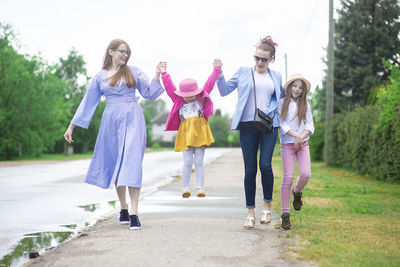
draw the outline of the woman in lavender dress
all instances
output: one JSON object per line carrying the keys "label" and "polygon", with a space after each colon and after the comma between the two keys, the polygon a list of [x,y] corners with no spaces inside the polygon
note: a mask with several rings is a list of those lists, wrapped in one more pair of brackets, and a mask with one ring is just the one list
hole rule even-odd
{"label": "woman in lavender dress", "polygon": [[[64,135],[67,142],[73,142],[72,137],[73,129],[77,126],[84,128],[88,128],[92,117],[103,94],[107,103],[101,119],[101,123],[92,159],[84,182],[106,189],[116,187],[118,196],[121,205],[120,224],[130,224],[130,229],[140,229],[141,225],[138,216],[138,203],[140,191],[142,184],[142,162],[146,145],[146,128],[144,116],[136,95],[137,89],[144,98],[154,100],[165,91],[159,81],[160,73],[156,72],[155,78],[150,83],[146,75],[138,67],[126,65],[132,53],[128,45],[124,40],[116,39],[111,41],[105,52],[103,68],[93,79],[73,118]],[[126,197],[126,187],[128,187],[131,203],[129,213]]]}

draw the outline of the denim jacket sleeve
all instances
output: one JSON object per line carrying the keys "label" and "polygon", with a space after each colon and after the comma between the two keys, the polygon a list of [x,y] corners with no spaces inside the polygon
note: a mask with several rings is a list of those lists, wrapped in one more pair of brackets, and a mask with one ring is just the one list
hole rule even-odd
{"label": "denim jacket sleeve", "polygon": [[240,75],[241,71],[241,68],[239,68],[230,80],[226,82],[225,78],[223,75],[217,79],[217,85],[221,96],[225,96],[231,93],[237,88],[238,84],[238,79]]}

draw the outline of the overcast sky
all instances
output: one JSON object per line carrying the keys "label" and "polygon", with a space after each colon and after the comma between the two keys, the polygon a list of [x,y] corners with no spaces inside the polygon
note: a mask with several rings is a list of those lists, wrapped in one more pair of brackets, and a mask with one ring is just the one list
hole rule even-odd
{"label": "overcast sky", "polygon": [[[120,38],[128,42],[132,51],[131,59],[128,64],[135,65],[143,70],[151,79],[154,75],[156,64],[161,60],[168,62],[168,70],[176,86],[183,78],[195,78],[201,87],[212,71],[212,62],[214,58],[222,58],[225,77],[229,79],[240,66],[252,66],[255,47],[260,38],[269,35],[278,43],[275,62],[269,67],[280,72],[285,83],[285,54],[287,54],[287,76],[298,71],[311,82],[313,88],[321,86],[325,65],[322,60],[326,55],[325,49],[328,43],[328,0],[199,0],[195,1],[171,0],[122,0],[110,1],[98,0],[94,1],[74,0],[0,0],[0,21],[13,26],[23,47],[22,51],[32,55],[39,53],[50,64],[55,64],[59,57],[66,57],[73,46],[84,57],[89,76],[94,76],[100,69],[104,52],[111,39]],[[215,108],[220,108],[224,114],[233,114],[237,99],[237,92],[222,98],[216,86],[211,95]],[[334,9],[339,8],[339,0],[334,0]],[[171,106],[169,98],[164,94],[163,99]]]}

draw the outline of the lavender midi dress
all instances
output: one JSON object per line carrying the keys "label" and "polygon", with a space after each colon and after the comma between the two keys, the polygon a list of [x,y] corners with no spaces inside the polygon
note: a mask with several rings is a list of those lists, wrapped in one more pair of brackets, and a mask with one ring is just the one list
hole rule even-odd
{"label": "lavender midi dress", "polygon": [[138,102],[139,97],[136,97],[136,89],[146,99],[154,100],[164,92],[164,89],[158,80],[153,79],[150,84],[146,75],[138,68],[133,66],[129,66],[136,81],[136,88],[128,88],[124,82],[115,87],[110,86],[109,81],[104,80],[108,77],[107,69],[102,69],[92,80],[89,87],[74,116],[71,123],[77,126],[87,129],[94,113],[101,99],[104,94],[106,101],[106,106],[102,116],[101,123],[93,155],[86,177],[85,182],[105,189],[109,188],[112,189],[117,180],[117,186],[125,186],[141,188],[142,184],[142,163],[146,145],[146,128],[144,116],[141,107]]}

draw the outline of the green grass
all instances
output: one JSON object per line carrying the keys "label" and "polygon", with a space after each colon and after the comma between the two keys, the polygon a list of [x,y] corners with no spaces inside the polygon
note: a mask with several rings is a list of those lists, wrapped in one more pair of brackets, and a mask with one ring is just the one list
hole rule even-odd
{"label": "green grass", "polygon": [[[93,151],[91,151],[86,153],[69,155],[69,156],[62,154],[43,154],[39,157],[33,156],[24,156],[18,157],[10,161],[2,160],[0,160],[0,162],[10,162],[31,161],[47,161],[52,160],[57,161],[68,160],[72,160],[87,159],[92,157],[93,153]],[[173,151],[174,148],[146,148],[146,153],[165,151]]]}
{"label": "green grass", "polygon": [[82,159],[91,158],[93,152],[87,152],[89,153],[77,154],[72,154],[74,155],[67,156],[63,154],[43,154],[39,157],[33,156],[25,156],[17,157],[14,159],[10,161],[3,160],[0,162],[9,162],[28,161],[34,161],[61,160],[75,160]]}
{"label": "green grass", "polygon": [[[292,230],[283,233],[282,237],[300,239],[302,249],[291,248],[297,252],[299,259],[316,261],[321,266],[400,266],[400,185],[387,183],[376,180],[368,179],[357,174],[341,169],[329,167],[320,162],[313,162],[311,179],[303,192],[303,201],[304,205],[301,211],[295,211],[292,207],[290,212],[291,218]],[[274,210],[280,214],[280,188],[282,180],[282,168],[280,156],[273,157],[273,166],[276,179],[274,190],[275,205]]]}

